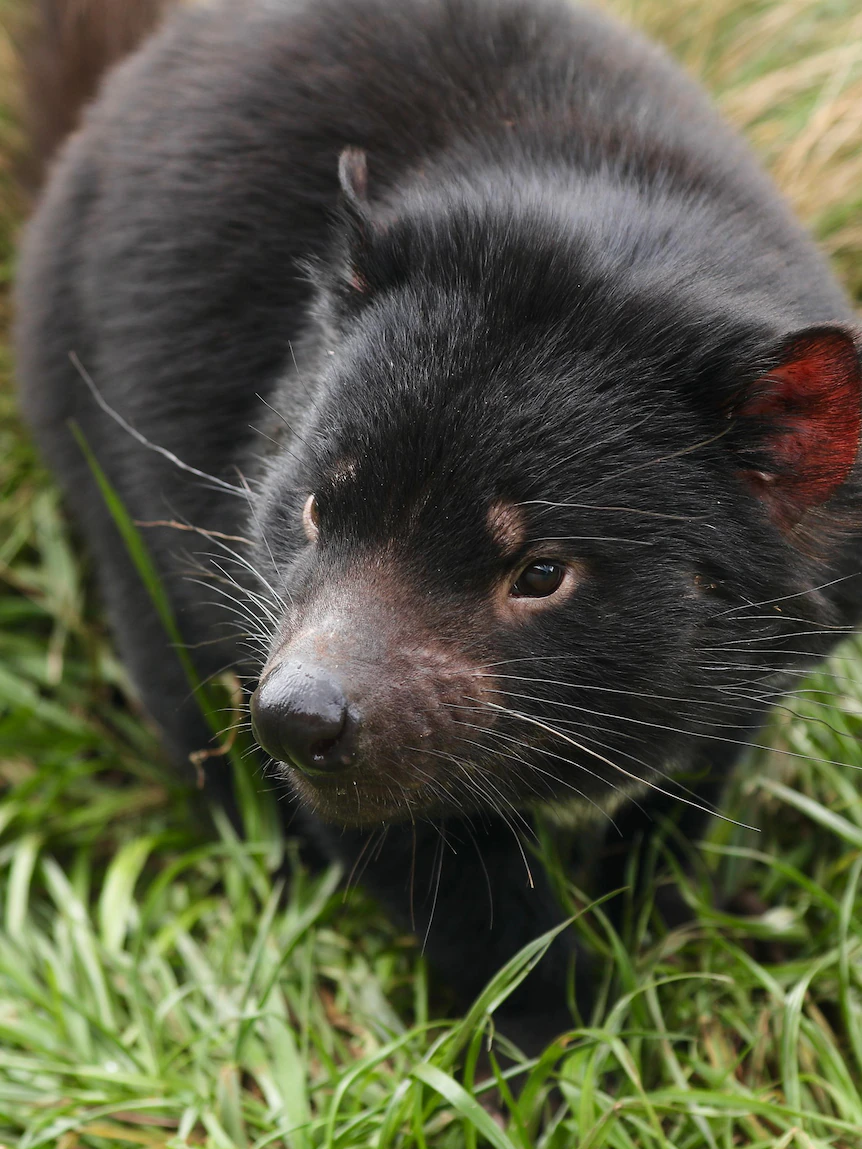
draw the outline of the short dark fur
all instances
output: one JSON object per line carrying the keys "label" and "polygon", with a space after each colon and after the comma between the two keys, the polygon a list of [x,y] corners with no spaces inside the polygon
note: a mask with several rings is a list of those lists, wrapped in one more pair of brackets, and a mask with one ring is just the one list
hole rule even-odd
{"label": "short dark fur", "polygon": [[[254,677],[283,658],[334,665],[363,716],[361,749],[347,789],[296,780],[313,834],[351,865],[376,822],[390,825],[381,849],[363,860],[365,882],[401,920],[415,919],[432,959],[467,998],[520,946],[559,916],[541,874],[531,890],[513,832],[531,806],[574,807],[576,821],[625,791],[592,877],[596,894],[623,884],[626,851],[675,811],[685,834],[697,836],[734,760],[792,670],[823,654],[858,613],[858,571],[856,446],[859,368],[848,301],[747,150],[666,55],[601,16],[549,0],[332,0],[260,2],[183,10],[111,76],[57,163],[23,247],[17,348],[25,410],[93,550],[118,642],[147,706],[180,761],[209,742],[179,667],[66,426],[75,417],[135,520],[177,520],[257,541],[248,559],[263,581],[235,563],[230,597],[266,632],[254,652],[226,633],[224,606],[187,574],[206,563],[200,538],[154,527],[147,536],[202,676],[228,665]],[[562,939],[507,1006],[501,1023],[531,1050],[564,1027],[570,944]],[[561,604],[514,619],[504,591],[525,560],[546,553],[580,564],[581,583]],[[803,391],[824,362],[847,403],[820,400],[814,425],[843,450],[843,470],[810,447],[809,415],[761,401],[779,386]],[[74,351],[110,406],[152,441],[226,484],[250,483],[247,500],[191,476],[130,439],[96,404],[68,353]],[[503,553],[487,523],[500,503],[522,516],[528,538],[517,559]],[[316,494],[321,536],[309,544],[300,524],[307,496]],[[486,885],[493,903],[493,926],[482,913]]]}

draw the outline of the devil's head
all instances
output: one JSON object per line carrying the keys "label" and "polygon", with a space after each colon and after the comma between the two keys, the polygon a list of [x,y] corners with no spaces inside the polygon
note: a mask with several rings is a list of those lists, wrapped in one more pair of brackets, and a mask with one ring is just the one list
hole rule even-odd
{"label": "devil's head", "polygon": [[[484,808],[506,813],[536,803],[599,805],[645,785],[671,786],[666,774],[714,739],[745,740],[791,657],[782,636],[805,629],[796,661],[826,649],[830,604],[817,590],[855,502],[853,472],[860,432],[860,367],[853,337],[840,326],[792,324],[769,307],[742,307],[707,267],[699,278],[670,259],[634,258],[622,238],[608,242],[614,205],[586,210],[576,196],[521,190],[426,194],[420,188],[394,211],[366,207],[362,157],[350,152],[342,162],[345,209],[336,250],[317,272],[316,329],[320,332],[314,400],[269,471],[256,513],[258,562],[278,596],[271,646],[251,707],[256,736],[321,817],[353,825]],[[796,594],[789,611],[775,601]]]}

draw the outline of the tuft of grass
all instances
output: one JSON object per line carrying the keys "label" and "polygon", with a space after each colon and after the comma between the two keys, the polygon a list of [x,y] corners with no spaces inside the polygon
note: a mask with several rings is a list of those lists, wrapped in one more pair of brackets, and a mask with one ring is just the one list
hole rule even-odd
{"label": "tuft of grass", "polygon": [[[104,631],[89,576],[56,497],[15,416],[8,346],[0,348],[0,1143],[67,1149],[112,1149],[121,1146],[313,1149],[479,1149],[606,1149],[858,1149],[862,1144],[862,790],[862,678],[859,643],[851,644],[775,711],[769,751],[750,754],[727,802],[730,817],[760,826],[759,834],[728,822],[716,822],[684,886],[694,917],[687,928],[666,932],[647,906],[631,908],[620,937],[556,867],[554,876],[586,943],[598,951],[605,976],[597,1012],[532,1063],[514,1058],[523,1086],[514,1097],[510,1069],[481,1070],[496,1005],[542,950],[543,938],[501,972],[465,1019],[444,1015],[416,947],[355,890],[345,899],[334,871],[309,875],[289,841],[283,867],[261,840],[240,841],[222,818],[215,838],[203,837],[193,816],[197,798],[172,779]],[[605,5],[662,39],[713,92],[730,119],[747,133],[855,296],[862,299],[862,14],[855,0],[609,0]],[[0,323],[6,326],[15,231],[23,210],[11,175],[18,139],[10,29],[27,0],[0,0]],[[743,892],[735,915],[718,908],[714,892]]]}

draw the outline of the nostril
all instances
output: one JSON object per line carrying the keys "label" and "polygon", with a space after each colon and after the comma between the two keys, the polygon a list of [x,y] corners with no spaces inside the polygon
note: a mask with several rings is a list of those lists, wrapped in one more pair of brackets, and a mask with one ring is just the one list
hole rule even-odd
{"label": "nostril", "polygon": [[335,772],[350,766],[354,760],[358,727],[357,717],[348,704],[340,685],[324,667],[296,662],[279,663],[261,682],[251,699],[252,727],[259,743],[274,759],[290,763],[310,774]]}
{"label": "nostril", "polygon": [[311,754],[312,758],[315,763],[322,763],[332,751],[337,747],[341,736],[317,741],[311,747]]}

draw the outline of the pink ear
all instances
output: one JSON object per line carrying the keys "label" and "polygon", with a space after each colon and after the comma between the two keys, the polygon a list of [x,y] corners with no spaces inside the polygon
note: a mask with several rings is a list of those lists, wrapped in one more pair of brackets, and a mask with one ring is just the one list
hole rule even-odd
{"label": "pink ear", "polygon": [[808,509],[825,503],[848,478],[856,460],[862,428],[862,371],[853,339],[848,332],[836,327],[812,328],[790,338],[779,350],[779,364],[754,384],[734,413],[737,418],[757,420],[757,441],[754,453],[763,464],[741,472],[752,490],[767,503],[774,520],[784,528],[792,527]]}

